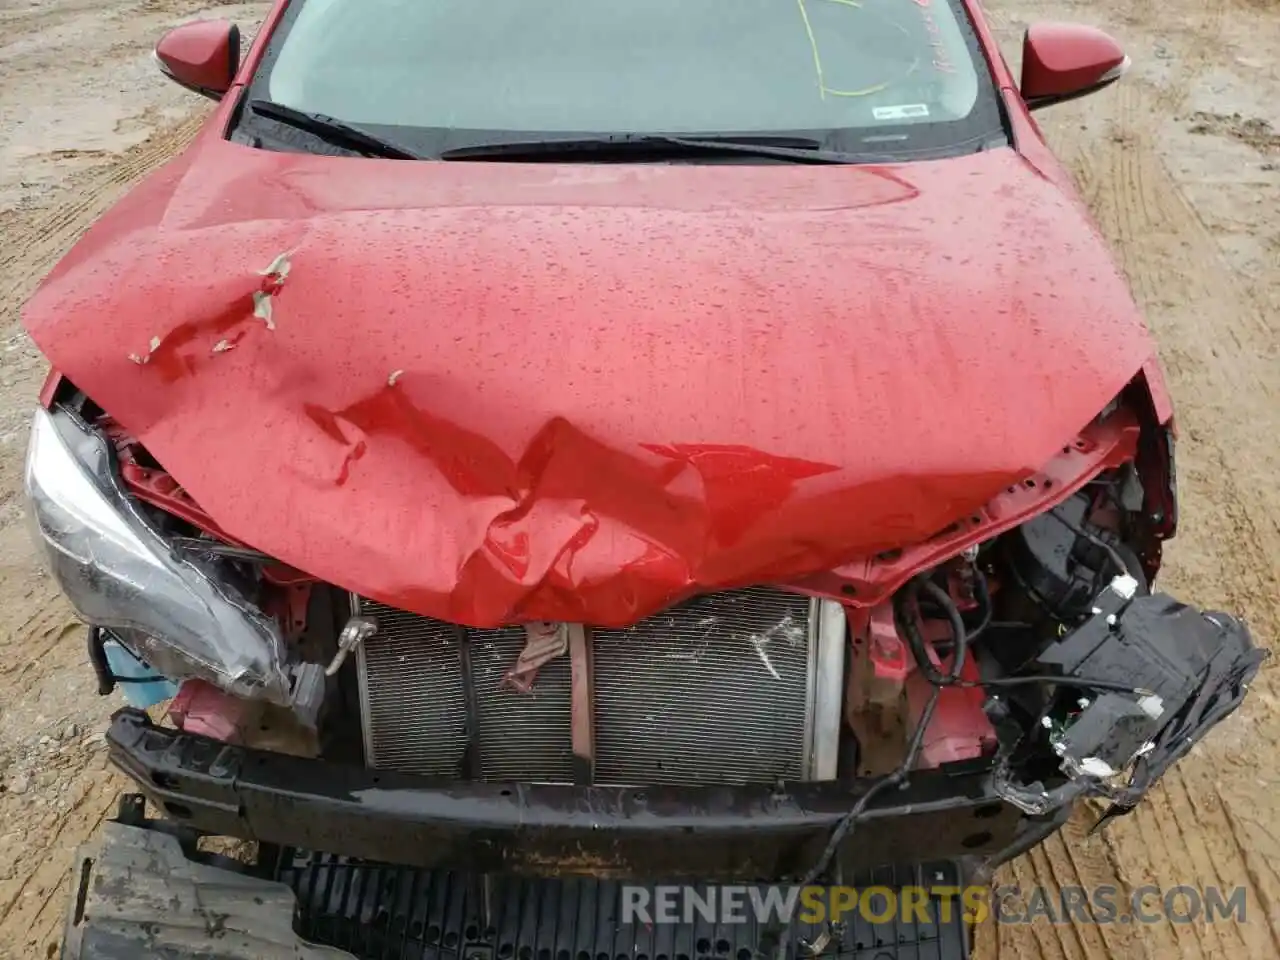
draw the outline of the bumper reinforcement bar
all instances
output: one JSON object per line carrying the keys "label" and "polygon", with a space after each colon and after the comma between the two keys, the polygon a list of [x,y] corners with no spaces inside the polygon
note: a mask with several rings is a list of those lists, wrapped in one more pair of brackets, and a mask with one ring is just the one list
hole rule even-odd
{"label": "bumper reinforcement bar", "polygon": [[[169,816],[201,832],[411,866],[544,876],[569,875],[673,881],[684,879],[776,882],[801,876],[823,849],[835,824],[857,799],[859,784],[813,783],[718,788],[564,786],[447,781],[250,750],[156,726],[140,711],[125,708],[114,715],[108,734],[110,757]],[[989,769],[924,772],[871,808],[867,821],[842,844],[832,875],[845,875],[882,864],[993,856],[1013,844],[1026,822],[1020,812],[993,794]]]}

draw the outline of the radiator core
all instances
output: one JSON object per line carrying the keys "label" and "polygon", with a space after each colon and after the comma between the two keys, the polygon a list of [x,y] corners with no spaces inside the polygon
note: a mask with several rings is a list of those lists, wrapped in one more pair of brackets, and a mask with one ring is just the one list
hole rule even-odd
{"label": "radiator core", "polygon": [[[592,664],[595,783],[608,785],[725,784],[830,778],[840,720],[839,692],[843,687],[844,621],[840,605],[764,587],[702,595],[623,629],[586,629]],[[357,656],[367,761],[372,766],[434,776],[542,783],[574,783],[570,657],[559,657],[542,668],[529,694],[508,690],[501,681],[525,645],[524,628],[468,629],[353,597],[353,612],[375,619],[378,629],[360,648]]]}

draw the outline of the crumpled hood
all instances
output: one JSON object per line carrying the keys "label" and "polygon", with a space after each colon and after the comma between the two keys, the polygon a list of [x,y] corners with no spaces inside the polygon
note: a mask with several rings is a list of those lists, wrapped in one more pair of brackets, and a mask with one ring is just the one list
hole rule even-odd
{"label": "crumpled hood", "polygon": [[228,533],[317,577],[401,608],[479,626],[537,618],[624,625],[696,591],[755,582],[782,582],[929,536],[1041,465],[1114,397],[1155,351],[1122,280],[1080,207],[1010,150],[896,167],[437,164],[319,157],[251,150],[209,136],[142,185],[98,223],[46,281],[24,311],[28,331],[57,368],[131,430]]}

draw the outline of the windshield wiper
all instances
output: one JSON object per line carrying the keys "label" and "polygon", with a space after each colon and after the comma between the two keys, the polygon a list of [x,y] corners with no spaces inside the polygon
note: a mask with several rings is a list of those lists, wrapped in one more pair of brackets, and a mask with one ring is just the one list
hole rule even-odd
{"label": "windshield wiper", "polygon": [[323,114],[307,112],[269,100],[255,99],[248,102],[249,108],[256,114],[270,118],[288,126],[309,132],[332,144],[343,146],[368,155],[396,159],[422,160],[424,156],[404,146],[385,139],[358,126]]}
{"label": "windshield wiper", "polygon": [[638,154],[677,155],[700,154],[739,154],[750,156],[775,158],[800,163],[854,163],[885,162],[883,156],[851,154],[822,149],[819,141],[800,137],[768,136],[683,136],[656,134],[634,134],[580,138],[485,143],[445,150],[440,155],[441,160],[546,160],[572,158],[579,155],[608,154],[629,157]]}

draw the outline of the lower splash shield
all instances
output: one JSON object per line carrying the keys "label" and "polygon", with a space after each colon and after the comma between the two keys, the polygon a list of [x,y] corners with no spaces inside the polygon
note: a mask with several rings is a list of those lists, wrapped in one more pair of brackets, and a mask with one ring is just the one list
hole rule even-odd
{"label": "lower splash shield", "polygon": [[[160,829],[141,815],[141,797],[125,797],[120,821],[107,821],[99,837],[79,851],[64,937],[63,960],[128,960],[161,954],[170,960],[418,960],[732,960],[778,956],[779,920],[789,920],[787,960],[823,955],[831,960],[964,960],[969,956],[960,865],[945,861],[898,865],[856,875],[838,890],[810,892],[810,906],[800,903],[798,888],[692,884],[636,885],[604,880],[523,879],[408,868],[289,848],[261,852],[253,867],[210,858],[194,851],[194,836]],[[654,908],[655,902],[673,903],[665,915]]]}

